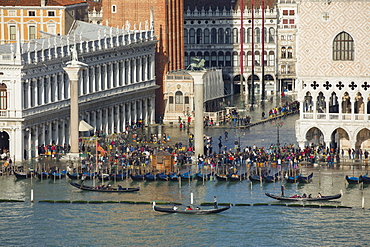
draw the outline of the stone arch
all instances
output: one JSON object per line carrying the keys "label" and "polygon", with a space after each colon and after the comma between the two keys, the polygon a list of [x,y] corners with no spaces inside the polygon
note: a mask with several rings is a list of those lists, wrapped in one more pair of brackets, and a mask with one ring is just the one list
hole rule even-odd
{"label": "stone arch", "polygon": [[306,112],[312,112],[313,110],[313,104],[311,92],[307,91],[304,97],[304,100],[303,105],[304,103],[303,111]]}
{"label": "stone arch", "polygon": [[354,104],[354,113],[357,114],[364,114],[364,101],[361,93],[357,91]]}
{"label": "stone arch", "polygon": [[[0,154],[4,153],[5,151],[5,153],[9,151],[9,141],[10,137],[8,133],[5,131],[0,131]],[[13,151],[12,153],[14,153]]]}
{"label": "stone arch", "polygon": [[350,147],[351,147],[350,141],[350,137],[348,133],[348,131],[343,128],[339,127],[339,128],[334,129],[331,134],[331,138],[330,148],[341,150],[339,149],[347,149]]}
{"label": "stone arch", "polygon": [[370,145],[370,130],[367,128],[363,128],[357,132],[356,136],[356,140],[355,147],[356,149],[360,149],[364,150],[365,149],[369,149]]}
{"label": "stone arch", "polygon": [[324,137],[324,133],[320,128],[316,127],[312,127],[305,132],[305,137],[306,141],[305,146],[315,147],[316,146],[323,146],[325,147]]}

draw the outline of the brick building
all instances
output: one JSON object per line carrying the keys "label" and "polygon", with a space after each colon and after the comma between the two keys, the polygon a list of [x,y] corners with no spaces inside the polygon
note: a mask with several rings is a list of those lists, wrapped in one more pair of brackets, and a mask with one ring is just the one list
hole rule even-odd
{"label": "brick building", "polygon": [[156,115],[157,119],[164,114],[163,85],[164,76],[167,72],[184,68],[184,12],[183,1],[177,0],[171,0],[167,1],[163,0],[103,0],[102,4],[103,16],[103,25],[107,24],[112,27],[132,26],[136,29],[142,29],[146,26],[150,26],[154,25],[154,32],[158,40],[156,51],[156,83],[161,86],[157,91],[156,95],[157,99],[156,110]]}

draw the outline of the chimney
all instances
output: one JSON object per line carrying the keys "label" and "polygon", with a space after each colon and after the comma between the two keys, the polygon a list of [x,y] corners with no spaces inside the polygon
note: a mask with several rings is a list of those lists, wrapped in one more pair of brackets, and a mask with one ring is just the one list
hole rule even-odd
{"label": "chimney", "polygon": [[41,0],[41,7],[44,7],[46,4],[46,0]]}

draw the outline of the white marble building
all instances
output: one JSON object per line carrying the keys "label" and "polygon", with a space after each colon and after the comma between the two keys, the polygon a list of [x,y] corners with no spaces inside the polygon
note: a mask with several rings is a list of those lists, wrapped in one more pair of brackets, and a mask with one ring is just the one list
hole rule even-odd
{"label": "white marble building", "polygon": [[[188,117],[194,120],[194,81],[188,70],[180,70],[178,71],[172,71],[168,73],[165,78],[164,85],[165,112],[163,121],[166,123],[172,122],[177,124],[179,116],[186,121]],[[224,97],[224,82],[222,78],[222,69],[213,69],[208,71],[204,74],[203,81],[203,97],[205,105],[204,111],[211,111],[207,109],[207,104],[217,103],[217,99]]]}
{"label": "white marble building", "polygon": [[300,147],[315,144],[321,144],[328,148],[337,148],[342,149],[346,152],[350,149],[369,149],[369,143],[370,133],[369,129],[370,111],[370,75],[369,58],[370,48],[368,40],[370,1],[354,1],[334,0],[322,1],[302,0],[299,4],[299,26],[297,38],[298,52],[297,58],[298,88],[298,99],[301,105],[300,119],[296,123],[296,135]]}
{"label": "white marble building", "polygon": [[80,120],[84,120],[97,130],[102,130],[106,133],[121,132],[125,129],[126,125],[141,119],[147,124],[153,123],[155,118],[155,91],[158,87],[155,83],[155,69],[154,60],[156,40],[153,35],[153,31],[148,25],[142,30],[132,30],[128,23],[124,30],[77,21],[68,35],[36,40],[28,43],[19,43],[0,46],[0,148],[9,150],[10,156],[16,161],[20,161],[27,157],[36,157],[38,145],[69,144],[69,111],[70,97],[69,78],[63,68],[71,58],[71,48],[76,47],[79,61],[87,64],[80,75],[78,102],[79,106]]}

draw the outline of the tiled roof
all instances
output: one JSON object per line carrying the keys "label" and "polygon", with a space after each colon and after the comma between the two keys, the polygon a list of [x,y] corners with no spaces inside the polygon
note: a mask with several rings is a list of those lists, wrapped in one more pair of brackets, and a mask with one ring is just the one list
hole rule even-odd
{"label": "tiled roof", "polygon": [[[0,0],[0,6],[41,6],[41,0]],[[82,3],[86,3],[86,1],[82,0],[45,0],[45,5],[48,6],[64,6],[77,4]]]}
{"label": "tiled roof", "polygon": [[[217,6],[220,11],[221,11],[225,8],[227,10],[233,9],[237,9],[240,4],[240,0],[185,0],[184,3],[185,11],[189,9],[194,11],[195,7],[199,10],[203,9],[208,10],[211,6],[212,10],[217,10]],[[265,0],[265,9],[268,5],[270,7],[268,8],[273,8],[275,1],[273,0]],[[244,6],[248,8],[251,8],[252,4],[252,0],[244,0]],[[262,0],[255,0],[255,8],[259,8],[262,4]]]}

